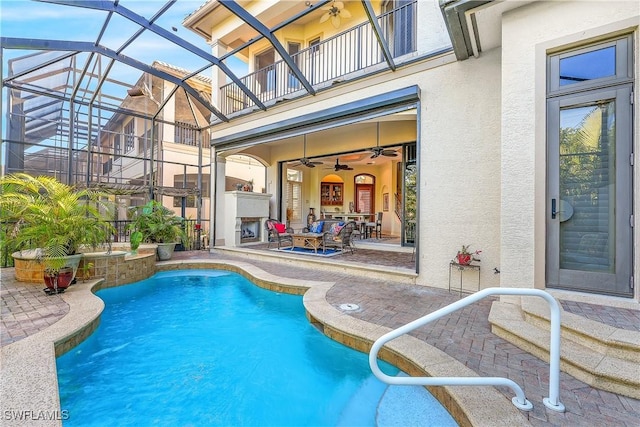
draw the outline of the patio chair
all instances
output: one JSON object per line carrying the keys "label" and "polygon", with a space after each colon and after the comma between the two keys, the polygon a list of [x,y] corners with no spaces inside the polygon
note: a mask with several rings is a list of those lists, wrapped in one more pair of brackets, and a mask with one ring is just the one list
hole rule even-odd
{"label": "patio chair", "polygon": [[374,231],[376,235],[376,239],[381,239],[381,234],[382,220],[383,212],[377,212],[377,220],[374,222],[367,222],[365,225],[365,238],[371,237]]}
{"label": "patio chair", "polygon": [[357,224],[353,221],[349,221],[341,228],[337,234],[331,231],[325,232],[323,238],[325,248],[332,248],[339,249],[343,252],[348,248],[352,254],[353,253],[354,245],[352,239],[353,232]]}
{"label": "patio chair", "polygon": [[267,233],[268,249],[272,242],[277,242],[279,250],[283,243],[288,243],[288,247],[293,245],[293,239],[292,235],[295,231],[290,227],[286,227],[286,225],[274,219],[267,219],[265,222],[265,229]]}

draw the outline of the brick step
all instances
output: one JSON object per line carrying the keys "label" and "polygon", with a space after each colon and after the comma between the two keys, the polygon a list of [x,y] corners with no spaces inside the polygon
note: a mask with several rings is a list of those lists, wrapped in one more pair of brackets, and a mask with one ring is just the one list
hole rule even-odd
{"label": "brick step", "polygon": [[[588,348],[601,354],[630,361],[640,365],[640,332],[621,329],[566,312],[561,310],[561,336]],[[540,328],[548,330],[550,322],[549,317],[549,309],[547,303],[539,298],[524,298],[521,307],[527,321]]]}
{"label": "brick step", "polygon": [[[585,319],[570,313],[561,312],[561,357],[560,364],[561,370],[594,387],[634,398],[640,399],[640,373],[637,368],[640,351],[640,332],[622,330]],[[522,306],[499,301],[493,302],[489,318],[492,328],[492,332],[522,349],[548,362],[549,358],[549,310],[544,301],[538,302],[530,301],[534,298],[523,298]]]}

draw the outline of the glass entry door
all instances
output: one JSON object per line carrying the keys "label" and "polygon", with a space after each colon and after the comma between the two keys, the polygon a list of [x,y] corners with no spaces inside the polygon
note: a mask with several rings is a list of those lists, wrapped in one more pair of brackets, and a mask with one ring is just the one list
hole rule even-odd
{"label": "glass entry door", "polygon": [[547,286],[552,287],[624,296],[632,296],[632,168],[630,86],[591,92],[587,95],[548,100],[549,135],[548,140],[547,271]]}

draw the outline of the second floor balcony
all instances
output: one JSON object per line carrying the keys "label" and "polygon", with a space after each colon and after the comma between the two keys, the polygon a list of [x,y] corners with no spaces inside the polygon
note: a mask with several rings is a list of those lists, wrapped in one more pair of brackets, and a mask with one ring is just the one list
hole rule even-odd
{"label": "second floor balcony", "polygon": [[[417,1],[412,1],[374,17],[381,31],[379,39],[371,22],[367,20],[331,37],[311,43],[309,47],[290,54],[292,60],[307,80],[315,89],[330,85],[337,81],[342,81],[378,70],[387,66],[387,60],[383,49],[385,45],[393,60],[416,51],[416,32]],[[284,60],[280,59],[260,68],[239,79],[261,102],[266,103],[287,97],[299,91],[304,91],[304,86]],[[234,82],[220,87],[220,108],[223,114],[230,115],[255,106],[255,102]]]}

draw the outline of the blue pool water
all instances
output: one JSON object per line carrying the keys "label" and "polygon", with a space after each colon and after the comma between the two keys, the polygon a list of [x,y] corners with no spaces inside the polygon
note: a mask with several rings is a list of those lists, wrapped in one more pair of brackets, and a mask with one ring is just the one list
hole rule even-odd
{"label": "blue pool water", "polygon": [[[161,272],[149,279],[130,285],[102,290],[97,293],[106,303],[99,328],[83,343],[57,359],[61,407],[70,413],[64,425],[112,425],[234,425],[307,426],[349,425],[374,426],[376,406],[386,387],[373,376],[368,366],[367,355],[335,342],[316,330],[306,319],[301,297],[276,293],[259,288],[238,274],[211,270]],[[381,362],[384,372],[394,376],[398,371],[395,367]]]}

